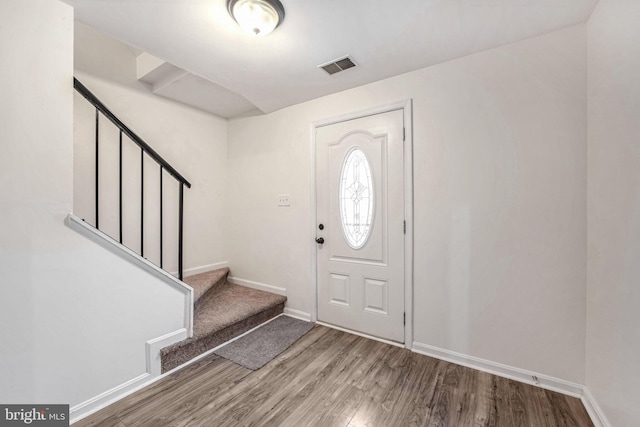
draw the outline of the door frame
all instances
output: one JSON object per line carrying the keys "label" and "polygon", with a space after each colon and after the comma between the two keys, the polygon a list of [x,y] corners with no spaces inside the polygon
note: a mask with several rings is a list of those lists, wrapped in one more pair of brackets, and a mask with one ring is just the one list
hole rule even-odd
{"label": "door frame", "polygon": [[[413,340],[413,260],[413,232],[414,228],[413,201],[414,197],[413,188],[413,151],[412,98],[399,101],[364,110],[332,117],[312,122],[311,127],[311,198],[310,202],[311,212],[310,236],[309,241],[311,245],[312,297],[311,321],[315,323],[318,319],[318,282],[317,259],[317,245],[315,241],[317,230],[317,197],[316,134],[316,130],[321,127],[370,116],[399,110],[403,112],[404,141],[403,148],[403,158],[404,206],[406,226],[406,230],[404,246],[405,254],[404,264],[405,308],[404,343],[405,348],[411,349]],[[389,342],[375,337],[369,337],[380,341]]]}

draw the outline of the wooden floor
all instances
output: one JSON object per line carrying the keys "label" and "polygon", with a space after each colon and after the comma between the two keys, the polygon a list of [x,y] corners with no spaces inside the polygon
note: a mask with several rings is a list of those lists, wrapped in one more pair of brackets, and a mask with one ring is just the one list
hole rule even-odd
{"label": "wooden floor", "polygon": [[74,424],[78,427],[95,425],[121,427],[156,426],[477,426],[593,426],[580,400],[539,388],[417,354],[410,351],[316,325],[312,330],[286,351],[260,370],[252,371],[214,355],[209,356],[102,410]]}

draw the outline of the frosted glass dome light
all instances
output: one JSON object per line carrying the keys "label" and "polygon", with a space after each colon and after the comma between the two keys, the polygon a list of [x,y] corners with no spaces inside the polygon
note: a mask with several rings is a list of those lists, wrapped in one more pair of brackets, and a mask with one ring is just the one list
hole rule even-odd
{"label": "frosted glass dome light", "polygon": [[242,29],[256,36],[265,36],[274,30],[284,19],[284,9],[279,0],[227,0],[228,11]]}

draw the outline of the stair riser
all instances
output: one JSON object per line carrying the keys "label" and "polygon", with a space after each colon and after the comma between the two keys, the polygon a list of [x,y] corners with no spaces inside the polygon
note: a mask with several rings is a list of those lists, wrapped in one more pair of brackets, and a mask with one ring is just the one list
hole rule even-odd
{"label": "stair riser", "polygon": [[195,340],[177,344],[161,350],[161,357],[162,373],[169,371],[210,350],[218,346],[279,315],[283,313],[284,307],[284,302],[275,306],[258,313],[244,320],[212,334]]}
{"label": "stair riser", "polygon": [[228,282],[226,281],[228,274],[218,281],[204,294],[196,301],[194,303],[194,315],[196,315],[202,306],[206,305],[208,301],[215,297],[215,294]]}
{"label": "stair riser", "polygon": [[[211,282],[207,284],[208,288],[202,295],[198,295],[198,291],[194,288],[196,292],[194,296],[195,299],[194,304],[194,310],[198,310],[199,307],[203,304],[205,299],[210,297],[210,295],[216,293],[227,281],[229,273],[229,268],[217,270],[216,271],[225,271],[225,273],[211,278]],[[190,280],[189,277],[184,280],[189,284]],[[206,274],[215,274],[215,272],[205,273]],[[192,276],[193,277],[203,276],[202,275]]]}

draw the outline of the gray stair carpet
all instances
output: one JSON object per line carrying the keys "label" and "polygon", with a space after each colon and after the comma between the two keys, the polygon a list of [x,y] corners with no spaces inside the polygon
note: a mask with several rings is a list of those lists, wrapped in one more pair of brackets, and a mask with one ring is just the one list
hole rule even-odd
{"label": "gray stair carpet", "polygon": [[199,307],[203,304],[206,299],[205,296],[209,296],[214,293],[216,289],[223,285],[227,280],[229,272],[229,268],[223,268],[187,277],[183,281],[194,289],[194,308],[196,312],[199,311]]}
{"label": "gray stair carpet", "polygon": [[194,288],[195,311],[194,316],[194,332],[193,337],[161,349],[161,364],[163,373],[183,364],[203,353],[231,339],[236,337],[283,312],[286,297],[233,284],[227,281],[229,270],[226,268],[185,278],[185,282]]}

